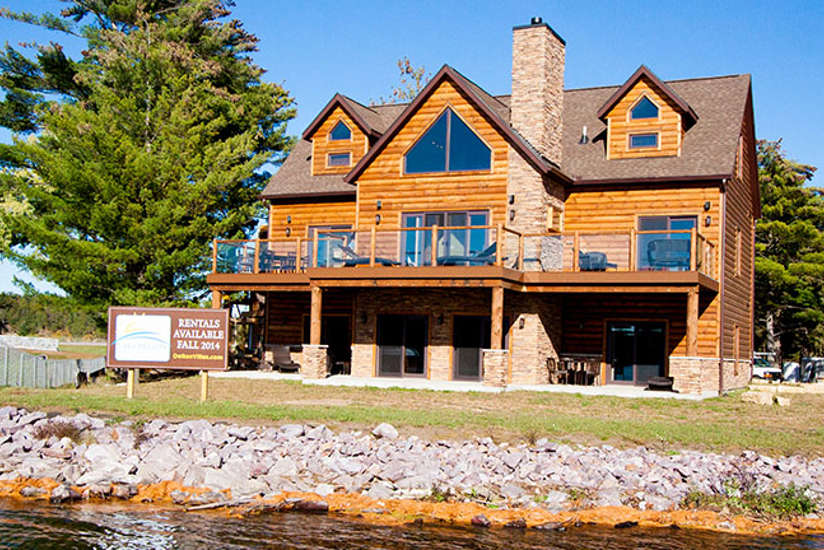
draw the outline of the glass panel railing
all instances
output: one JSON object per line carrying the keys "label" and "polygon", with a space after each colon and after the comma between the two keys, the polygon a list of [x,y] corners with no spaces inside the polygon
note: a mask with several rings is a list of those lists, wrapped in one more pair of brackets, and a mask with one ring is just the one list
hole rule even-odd
{"label": "glass panel railing", "polygon": [[299,252],[297,246],[299,241],[295,240],[288,241],[260,241],[258,247],[258,272],[263,273],[292,272],[300,270],[305,260]]}
{"label": "glass panel railing", "polygon": [[255,245],[254,241],[216,241],[215,262],[215,271],[218,273],[252,273],[254,270],[254,259]]}
{"label": "glass panel railing", "polygon": [[615,270],[626,271],[630,269],[629,264],[631,251],[630,250],[631,241],[630,234],[626,233],[580,233],[579,238],[578,265],[580,271],[600,271]]}
{"label": "glass panel railing", "polygon": [[646,231],[637,233],[637,259],[636,263],[638,271],[689,271],[691,267],[692,244],[690,231]]}
{"label": "glass panel railing", "polygon": [[446,228],[437,230],[437,266],[476,266],[493,265],[496,260],[496,245],[494,241],[490,242],[490,230],[486,228],[463,227],[459,228]]}

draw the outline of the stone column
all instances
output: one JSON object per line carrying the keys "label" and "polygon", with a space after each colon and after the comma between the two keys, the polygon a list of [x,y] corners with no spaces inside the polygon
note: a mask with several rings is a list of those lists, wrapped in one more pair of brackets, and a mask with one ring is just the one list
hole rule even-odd
{"label": "stone column", "polygon": [[482,383],[487,386],[502,387],[506,387],[509,354],[507,350],[499,349],[483,349],[482,352],[483,357],[482,361],[483,373],[483,378]]}
{"label": "stone column", "polygon": [[304,378],[321,379],[327,377],[328,353],[328,345],[304,344],[302,361],[300,372]]}

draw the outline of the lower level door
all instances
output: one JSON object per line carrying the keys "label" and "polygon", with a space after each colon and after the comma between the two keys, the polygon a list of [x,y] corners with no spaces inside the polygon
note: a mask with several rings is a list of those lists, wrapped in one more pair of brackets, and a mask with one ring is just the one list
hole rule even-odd
{"label": "lower level door", "polygon": [[406,315],[379,315],[377,330],[378,358],[378,376],[426,376],[426,349],[428,341],[428,332],[426,316]]}
{"label": "lower level door", "polygon": [[651,377],[664,376],[666,354],[665,327],[664,323],[652,322],[633,322],[610,322],[607,327],[607,360],[611,368],[611,381],[618,383],[632,383],[638,385],[646,385]]}
{"label": "lower level door", "polygon": [[490,318],[483,316],[454,316],[454,322],[453,345],[454,349],[453,356],[453,379],[480,380],[482,376],[482,354],[481,350],[490,347]]}

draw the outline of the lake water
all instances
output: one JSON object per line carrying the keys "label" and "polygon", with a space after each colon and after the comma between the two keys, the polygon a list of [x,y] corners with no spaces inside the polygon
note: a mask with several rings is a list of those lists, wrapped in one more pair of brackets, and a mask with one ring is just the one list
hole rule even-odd
{"label": "lake water", "polygon": [[381,527],[332,517],[294,514],[269,514],[238,519],[215,513],[188,513],[176,510],[158,511],[139,506],[127,508],[102,505],[51,506],[0,500],[0,548],[41,549],[118,549],[141,550],[180,549],[346,549],[391,550],[433,548],[453,550],[466,549],[500,549],[515,550],[548,549],[642,549],[756,549],[824,549],[824,537],[765,538],[759,539],[714,533],[673,529],[621,529],[588,527],[574,528],[562,533],[531,530],[495,530],[433,527]]}

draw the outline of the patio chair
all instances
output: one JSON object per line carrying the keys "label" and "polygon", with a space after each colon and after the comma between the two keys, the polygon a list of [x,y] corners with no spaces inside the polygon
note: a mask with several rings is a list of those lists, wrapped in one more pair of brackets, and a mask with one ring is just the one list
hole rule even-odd
{"label": "patio chair", "polygon": [[494,264],[496,259],[496,253],[497,243],[493,243],[485,249],[474,254],[466,255],[449,255],[438,258],[438,265],[449,266],[467,266],[490,265]]}
{"label": "patio chair", "polygon": [[[370,264],[370,260],[369,256],[362,256],[358,254],[348,246],[340,245],[336,247],[347,257],[342,260],[344,267],[367,266]],[[389,259],[379,257],[375,257],[375,264],[382,266],[396,266],[400,263]]]}
{"label": "patio chair", "polygon": [[606,253],[596,251],[590,252],[583,252],[579,251],[579,269],[582,271],[604,271],[608,268],[617,268],[617,264],[608,262]]}
{"label": "patio chair", "polygon": [[290,352],[290,346],[284,345],[276,345],[271,347],[273,354],[273,366],[282,372],[297,372],[300,368],[300,364],[293,361]]}
{"label": "patio chair", "polygon": [[674,271],[685,271],[690,269],[691,241],[688,239],[657,239],[649,242],[647,246],[647,254],[648,262],[651,268],[656,269]]}

